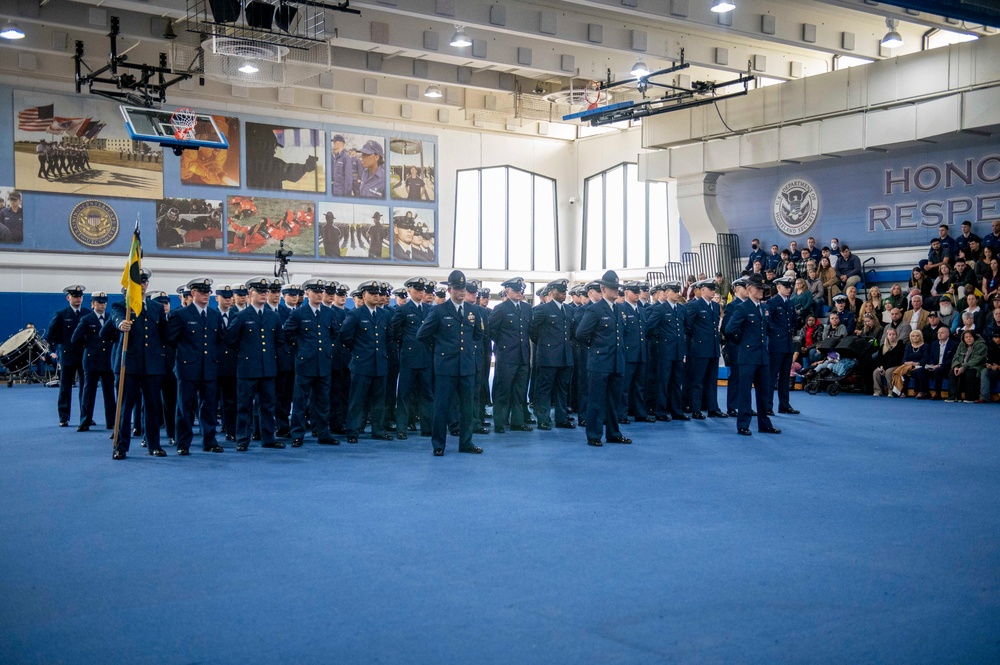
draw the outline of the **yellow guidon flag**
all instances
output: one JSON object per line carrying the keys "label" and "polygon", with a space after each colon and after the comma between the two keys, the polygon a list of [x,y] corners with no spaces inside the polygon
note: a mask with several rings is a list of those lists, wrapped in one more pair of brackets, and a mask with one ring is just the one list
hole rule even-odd
{"label": "yellow guidon flag", "polygon": [[121,283],[125,290],[125,303],[137,316],[142,312],[143,304],[141,281],[141,259],[142,255],[140,238],[139,223],[137,219],[127,264],[123,272]]}

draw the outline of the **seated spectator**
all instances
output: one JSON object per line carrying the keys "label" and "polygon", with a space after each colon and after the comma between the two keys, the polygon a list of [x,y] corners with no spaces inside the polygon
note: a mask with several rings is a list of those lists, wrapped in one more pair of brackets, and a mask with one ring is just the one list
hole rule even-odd
{"label": "seated spectator", "polygon": [[881,341],[884,345],[888,331],[893,330],[897,332],[898,339],[903,340],[907,339],[911,329],[908,323],[904,322],[904,315],[902,309],[895,307],[890,311],[890,320],[884,328]]}
{"label": "seated spectator", "polygon": [[752,265],[752,274],[758,274],[762,276],[764,270],[763,266],[763,262],[759,260],[755,260]]}
{"label": "seated spectator", "polygon": [[831,266],[835,267],[838,258],[837,253],[828,246],[824,246],[821,250],[821,259],[826,257],[829,261]]}
{"label": "seated spectator", "polygon": [[955,298],[957,289],[951,274],[951,270],[948,264],[942,264],[939,269],[938,275],[931,284],[931,296],[937,296],[948,294]]}
{"label": "seated spectator", "polygon": [[819,276],[817,266],[813,265],[812,267],[808,268],[806,280],[807,287],[811,293],[816,311],[819,311],[819,307],[829,304],[826,301],[826,290]]}
{"label": "seated spectator", "polygon": [[911,292],[915,289],[919,292],[922,297],[930,297],[933,280],[919,267],[915,267],[912,271],[908,286]]}
{"label": "seated spectator", "polygon": [[988,247],[992,249],[995,255],[1000,249],[1000,220],[994,220],[991,225],[992,227],[992,233],[985,235],[982,242],[983,249]]}
{"label": "seated spectator", "polygon": [[801,278],[806,278],[808,275],[808,271],[809,263],[813,260],[807,247],[800,250],[798,259],[795,264],[796,274]]}
{"label": "seated spectator", "polygon": [[949,249],[943,246],[940,238],[934,238],[931,242],[930,248],[928,252],[928,258],[918,262],[918,267],[931,279],[938,277],[940,266],[951,263],[953,257]]}
{"label": "seated spectator", "polygon": [[799,331],[795,339],[800,345],[793,355],[793,363],[800,362],[800,358],[808,358],[811,351],[815,349],[817,345],[823,338],[823,328],[818,322],[815,315],[810,315],[806,317],[805,324]]}
{"label": "seated spectator", "polygon": [[873,373],[874,396],[883,396],[889,389],[889,383],[894,369],[902,364],[903,355],[906,345],[900,342],[896,329],[887,327],[885,338],[875,359],[876,366]]}
{"label": "seated spectator", "polygon": [[940,242],[941,246],[949,251],[953,260],[956,255],[957,249],[957,244],[954,238],[950,237],[950,226],[945,223],[941,223],[938,228],[939,235],[938,239]]}
{"label": "seated spectator", "polygon": [[812,294],[808,289],[805,279],[798,278],[795,282],[794,292],[790,298],[790,302],[794,307],[798,315],[797,326],[802,326],[807,317],[813,314],[814,310],[814,306]]}
{"label": "seated spectator", "polygon": [[936,331],[934,341],[930,345],[927,363],[924,369],[928,376],[928,386],[931,390],[934,399],[939,400],[944,399],[943,395],[946,380],[952,371],[952,362],[958,343],[950,335],[949,329],[941,325]]}
{"label": "seated spectator", "polygon": [[977,258],[973,266],[975,271],[977,284],[980,285],[991,273],[991,269],[990,262],[996,255],[994,250],[989,247],[985,247]]}
{"label": "seated spectator", "polygon": [[1000,325],[993,328],[987,347],[987,356],[982,370],[980,373],[980,392],[978,403],[990,403],[991,399],[991,389],[992,383],[1000,377]]}
{"label": "seated spectator", "polygon": [[940,321],[940,312],[933,311],[928,313],[928,323],[921,331],[925,340],[933,340],[937,339],[937,334],[939,329],[947,330],[950,337],[952,331]]}
{"label": "seated spectator", "polygon": [[912,330],[909,335],[909,341],[903,353],[902,363],[893,370],[891,377],[892,389],[891,394],[897,397],[906,397],[906,381],[909,374],[914,374],[918,384],[918,397],[922,394],[927,397],[926,374],[922,372],[915,374],[918,369],[923,367],[927,361],[928,345],[924,341],[922,333],[918,330]]}
{"label": "seated spectator", "polygon": [[835,269],[838,277],[839,282],[838,286],[842,291],[860,282],[861,278],[862,267],[860,259],[852,253],[849,245],[843,245],[840,249],[840,258],[837,262]]}
{"label": "seated spectator", "polygon": [[779,254],[780,260],[776,268],[776,274],[782,274],[782,276],[787,270],[790,263],[794,271],[794,262],[788,249],[782,249]]}
{"label": "seated spectator", "polygon": [[904,316],[904,320],[909,324],[911,331],[921,331],[927,324],[928,316],[928,312],[923,309],[923,299],[921,295],[917,294],[913,294],[910,299],[910,310]]}
{"label": "seated spectator", "polygon": [[794,261],[798,259],[799,255],[799,249],[797,245],[797,241],[793,240],[789,244],[788,250],[791,258]]}
{"label": "seated spectator", "polygon": [[966,332],[973,332],[977,334],[981,331],[976,327],[975,316],[969,312],[964,312],[961,316],[961,326],[955,331],[955,335],[960,338],[960,336]]}
{"label": "seated spectator", "polygon": [[952,299],[950,295],[946,294],[940,297],[938,305],[938,311],[940,322],[953,331],[957,329],[960,318],[954,308],[952,303]]}
{"label": "seated spectator", "polygon": [[949,383],[949,396],[947,402],[958,402],[964,394],[964,401],[968,403],[974,403],[974,398],[980,391],[981,387],[979,374],[984,369],[988,354],[985,342],[974,332],[970,330],[965,330],[962,336],[962,340],[956,349],[952,363],[952,373]]}
{"label": "seated spectator", "polygon": [[987,297],[1000,292],[1000,265],[996,257],[992,257],[989,263],[990,272],[983,278],[982,287],[982,291]]}
{"label": "seated spectator", "polygon": [[975,268],[976,264],[982,257],[982,247],[981,242],[974,238],[970,239],[968,247],[964,251],[964,253],[970,268]]}
{"label": "seated spectator", "polygon": [[[848,333],[847,329],[840,321],[839,315],[835,312],[831,312],[828,318],[828,322],[824,328],[822,335],[822,341],[826,342],[833,339],[846,337]],[[816,347],[808,353],[808,363],[807,367],[818,362],[823,355],[818,343]]]}
{"label": "seated spectator", "polygon": [[883,315],[885,309],[882,295],[880,289],[874,285],[868,289],[867,293],[866,302],[872,303],[872,310],[876,315],[880,323],[884,322]]}
{"label": "seated spectator", "polygon": [[838,319],[849,332],[855,330],[856,317],[855,313],[847,307],[848,297],[844,294],[839,294],[833,298],[834,308],[833,312],[838,313]]}
{"label": "seated spectator", "polygon": [[[1000,329],[1000,307],[995,307],[990,310],[990,320],[984,328],[984,334],[986,339],[991,339],[996,331]],[[994,303],[1000,304],[1000,298],[994,299]]]}
{"label": "seated spectator", "polygon": [[884,311],[891,311],[894,307],[904,311],[907,309],[908,302],[906,296],[903,294],[901,286],[897,283],[891,287],[889,296],[884,299],[883,306]]}
{"label": "seated spectator", "polygon": [[956,258],[955,265],[955,269],[952,273],[952,280],[955,285],[955,294],[959,299],[963,298],[966,294],[975,290],[978,286],[974,270],[968,266],[967,257],[963,254]]}
{"label": "seated spectator", "polygon": [[[980,306],[978,296],[974,293],[969,293],[966,297],[963,304],[962,314],[968,313],[972,314],[974,323],[976,327],[976,331],[981,334],[986,324],[986,311]],[[957,331],[958,325],[956,324],[952,328]]]}
{"label": "seated spectator", "polygon": [[818,275],[826,289],[826,296],[824,300],[827,305],[832,305],[832,300],[836,293],[834,290],[839,282],[836,271],[832,266],[828,255],[821,258],[819,266]]}
{"label": "seated spectator", "polygon": [[765,292],[769,291],[774,293],[774,281],[776,278],[776,269],[769,266],[765,268]]}
{"label": "seated spectator", "polygon": [[[871,337],[875,339],[880,339],[882,326],[872,312],[865,312],[859,320],[858,325],[854,332],[857,336]],[[870,304],[866,302],[864,307],[870,307]]]}
{"label": "seated spectator", "polygon": [[753,238],[751,244],[751,248],[752,250],[748,256],[748,260],[746,265],[745,270],[749,271],[753,270],[755,261],[760,261],[762,268],[767,256],[761,247],[759,238]]}
{"label": "seated spectator", "polygon": [[961,227],[961,234],[955,238],[955,246],[956,252],[966,250],[968,249],[970,242],[974,240],[977,244],[981,242],[981,238],[972,232],[972,222],[968,220],[962,222]]}
{"label": "seated spectator", "polygon": [[843,294],[847,296],[847,309],[851,311],[854,314],[855,320],[860,316],[863,302],[858,296],[857,288],[854,285],[846,289]]}

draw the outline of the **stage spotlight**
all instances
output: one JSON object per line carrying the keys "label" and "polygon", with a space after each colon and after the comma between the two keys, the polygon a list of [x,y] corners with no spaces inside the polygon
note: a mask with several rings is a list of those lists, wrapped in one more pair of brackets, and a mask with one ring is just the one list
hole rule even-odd
{"label": "stage spotlight", "polygon": [[277,9],[275,16],[275,23],[279,29],[287,33],[292,33],[297,25],[298,21],[298,8],[282,3]]}
{"label": "stage spotlight", "polygon": [[209,0],[209,4],[212,12],[213,18],[216,23],[229,23],[237,21],[240,15],[241,7],[239,0]]}
{"label": "stage spotlight", "polygon": [[245,18],[247,23],[250,27],[265,30],[272,30],[275,13],[275,6],[266,2],[256,0],[247,3],[245,7]]}

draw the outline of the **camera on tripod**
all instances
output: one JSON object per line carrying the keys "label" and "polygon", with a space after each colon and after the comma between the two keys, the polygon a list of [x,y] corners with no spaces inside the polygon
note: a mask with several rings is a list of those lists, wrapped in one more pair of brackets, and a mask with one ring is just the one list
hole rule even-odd
{"label": "camera on tripod", "polygon": [[274,273],[275,277],[280,278],[286,283],[288,282],[288,272],[287,267],[291,257],[295,254],[291,249],[285,249],[283,240],[280,240],[279,247],[275,252],[275,264]]}

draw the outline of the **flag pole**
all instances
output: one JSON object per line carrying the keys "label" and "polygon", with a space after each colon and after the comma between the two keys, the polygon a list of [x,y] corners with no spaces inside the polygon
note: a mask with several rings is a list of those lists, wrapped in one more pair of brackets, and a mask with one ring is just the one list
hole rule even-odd
{"label": "flag pole", "polygon": [[[137,214],[134,232],[126,267],[123,276],[122,283],[125,288],[125,297],[124,306],[126,322],[131,322],[132,305],[131,298],[137,285],[140,290],[140,309],[141,307],[141,251],[140,228],[140,215]],[[119,369],[115,422],[112,439],[113,443],[113,450],[116,450],[120,435],[120,428],[125,376],[126,372],[126,360],[129,338],[129,330],[125,330],[121,346],[121,359]],[[135,263],[139,282],[136,284],[132,271],[133,263]]]}
{"label": "flag pole", "polygon": [[[121,349],[121,360],[119,368],[115,422],[113,437],[113,450],[117,449],[117,445],[120,431],[121,413],[124,388],[124,381],[126,365],[126,359],[129,336],[129,331],[125,331],[124,334]],[[126,301],[125,308],[125,321],[130,321],[131,310]]]}

